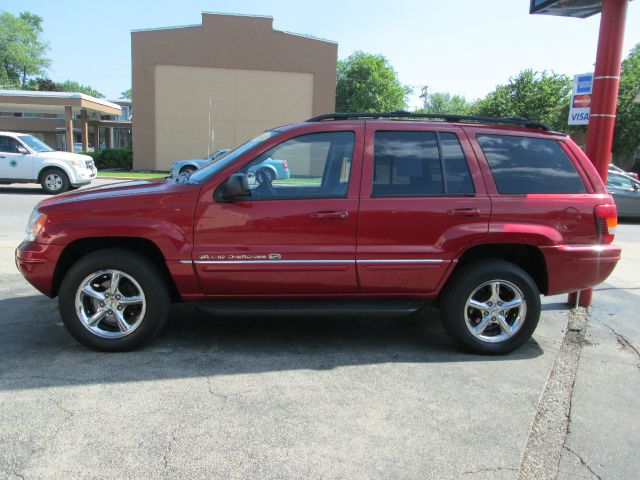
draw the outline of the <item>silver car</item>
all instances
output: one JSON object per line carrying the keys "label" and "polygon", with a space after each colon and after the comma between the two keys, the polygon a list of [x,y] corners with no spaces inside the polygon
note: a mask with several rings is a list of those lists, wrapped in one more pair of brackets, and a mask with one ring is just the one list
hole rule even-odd
{"label": "silver car", "polygon": [[217,160],[231,150],[229,149],[223,149],[213,152],[210,156],[201,159],[183,160],[175,162],[171,164],[171,177],[176,178],[180,176],[184,176],[188,178],[193,172],[204,166],[209,162]]}
{"label": "silver car", "polygon": [[615,173],[610,171],[608,175],[607,186],[607,190],[613,197],[617,207],[619,217],[640,217],[640,182],[626,175]]}

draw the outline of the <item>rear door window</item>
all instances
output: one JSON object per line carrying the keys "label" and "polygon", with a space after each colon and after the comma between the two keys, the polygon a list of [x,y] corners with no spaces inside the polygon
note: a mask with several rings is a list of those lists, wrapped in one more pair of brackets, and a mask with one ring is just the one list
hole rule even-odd
{"label": "rear door window", "polygon": [[484,153],[492,173],[498,192],[502,194],[562,194],[585,193],[585,187],[575,167],[560,145],[556,140],[517,136],[495,135],[483,135],[477,135],[477,140]]}
{"label": "rear door window", "polygon": [[374,163],[372,196],[380,197],[399,196],[469,195],[475,193],[466,159],[456,135],[448,132],[410,131],[379,131],[375,133],[374,148]]}

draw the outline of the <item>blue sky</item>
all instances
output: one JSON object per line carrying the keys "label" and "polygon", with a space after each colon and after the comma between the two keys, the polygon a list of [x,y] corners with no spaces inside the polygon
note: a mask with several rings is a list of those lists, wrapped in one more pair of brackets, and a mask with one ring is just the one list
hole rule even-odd
{"label": "blue sky", "polygon": [[[39,14],[44,18],[44,35],[50,44],[50,56],[53,61],[49,76],[55,80],[72,79],[96,88],[110,98],[117,98],[120,92],[130,86],[131,65],[130,52],[130,30],[200,23],[202,11],[267,15],[274,16],[274,28],[330,39],[339,42],[339,59],[357,50],[383,54],[388,57],[403,82],[412,86],[429,85],[429,91],[445,91],[462,94],[471,99],[484,96],[497,84],[504,82],[524,68],[544,69],[571,75],[593,70],[600,15],[585,20],[528,14],[529,0],[433,0],[411,1],[350,0],[311,2],[299,0],[262,0],[230,1],[111,0],[107,2],[23,0],[4,0],[0,8],[15,13],[26,10]],[[640,42],[640,0],[630,2],[625,35],[625,55],[632,46]],[[409,103],[417,105],[417,94]]]}

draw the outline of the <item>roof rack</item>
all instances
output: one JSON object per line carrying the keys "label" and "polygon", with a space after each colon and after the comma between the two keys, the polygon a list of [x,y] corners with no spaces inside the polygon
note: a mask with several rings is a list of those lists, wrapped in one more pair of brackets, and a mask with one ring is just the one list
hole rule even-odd
{"label": "roof rack", "polygon": [[393,112],[384,112],[378,113],[374,112],[354,113],[335,113],[320,115],[306,120],[306,122],[317,122],[329,120],[370,119],[379,119],[383,118],[394,119],[426,119],[443,120],[447,122],[458,122],[481,123],[519,125],[531,128],[536,128],[548,131],[553,130],[548,126],[541,122],[520,117],[497,117],[472,115],[438,114],[413,113],[402,111],[395,111]]}

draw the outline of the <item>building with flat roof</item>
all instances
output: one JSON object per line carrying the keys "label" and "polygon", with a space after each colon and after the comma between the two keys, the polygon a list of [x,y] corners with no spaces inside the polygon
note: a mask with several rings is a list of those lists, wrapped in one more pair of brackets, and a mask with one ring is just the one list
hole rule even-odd
{"label": "building with flat roof", "polygon": [[265,130],[280,125],[298,122],[315,115],[334,111],[336,81],[337,43],[330,41],[273,29],[273,17],[202,13],[202,25],[132,31],[132,91],[136,109],[133,133],[134,169],[165,170],[175,160],[203,157],[218,149],[235,147]]}
{"label": "building with flat roof", "polygon": [[108,101],[81,93],[70,92],[13,90],[0,90],[0,130],[27,133],[37,136],[54,149],[72,151],[77,150],[88,151],[92,149],[119,147],[131,148],[131,102],[127,100]]}

